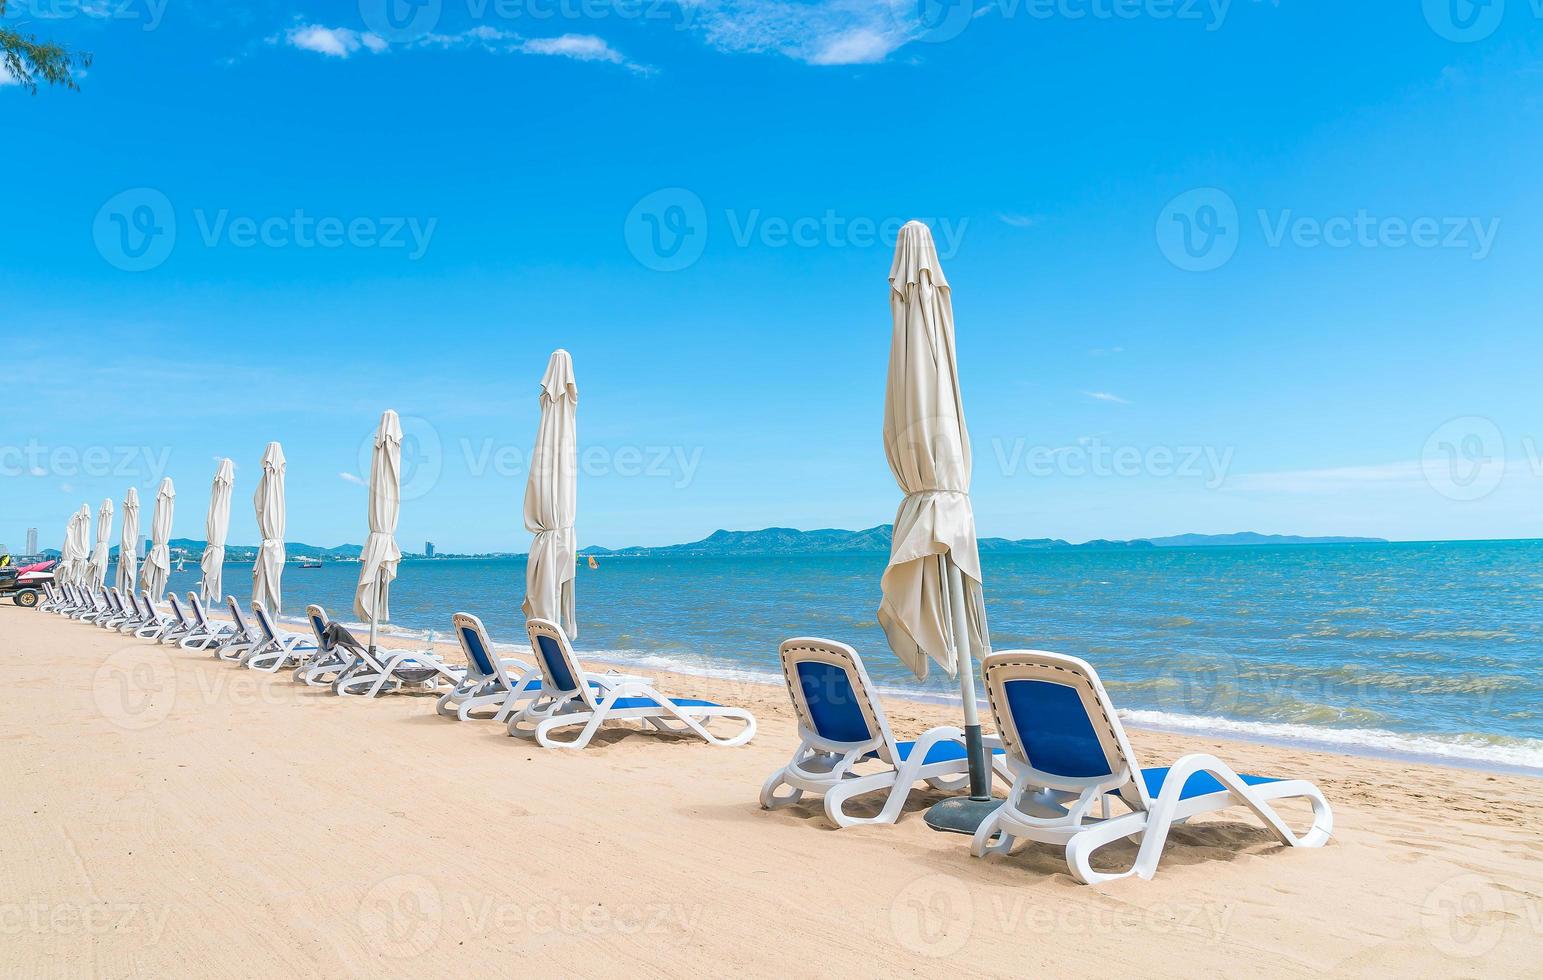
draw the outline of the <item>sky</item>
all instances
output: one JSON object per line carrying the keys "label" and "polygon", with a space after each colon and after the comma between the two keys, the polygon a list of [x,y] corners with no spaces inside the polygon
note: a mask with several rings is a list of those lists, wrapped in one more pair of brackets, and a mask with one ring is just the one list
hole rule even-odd
{"label": "sky", "polygon": [[520,507],[545,360],[558,346],[572,352],[580,388],[579,542],[614,547],[691,541],[722,527],[867,527],[891,520],[900,500],[880,440],[890,327],[887,278],[896,227],[914,217],[931,225],[952,290],[962,388],[974,452],[973,503],[981,535],[1086,539],[1243,530],[1419,539],[1543,536],[1543,398],[1538,381],[1543,254],[1543,0],[1434,0],[1354,4],[1204,0],[880,0],[361,0],[357,3],[11,0],[4,22],[95,56],[76,93],[0,82],[0,127],[8,192],[0,255],[7,421],[0,428],[0,542],[20,549],[27,526],[56,548],[70,511],[137,486],[145,505],[163,475],[176,482],[175,535],[200,539],[217,459],[237,463],[230,542],[256,542],[251,497],[264,444],[279,439],[288,459],[288,539],[327,546],[364,539],[367,440],[384,408],[402,413],[407,442],[400,538],[407,551],[520,551],[528,543]]}

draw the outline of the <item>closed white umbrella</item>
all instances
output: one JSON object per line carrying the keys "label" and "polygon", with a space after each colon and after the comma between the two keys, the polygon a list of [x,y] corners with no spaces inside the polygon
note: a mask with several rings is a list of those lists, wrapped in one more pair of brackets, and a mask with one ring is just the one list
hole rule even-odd
{"label": "closed white umbrella", "polygon": [[122,528],[116,582],[121,593],[125,594],[131,593],[135,586],[139,556],[139,501],[136,488],[129,487],[123,505]]}
{"label": "closed white umbrella", "polygon": [[285,504],[285,459],[279,442],[270,442],[264,452],[261,463],[262,471],[254,498],[254,506],[261,539],[260,549],[253,570],[253,601],[262,604],[270,613],[277,614],[281,609],[281,579],[285,558],[284,538],[286,517]]}
{"label": "closed white umbrella", "polygon": [[889,278],[893,326],[884,420],[885,452],[898,485],[906,495],[895,518],[890,561],[881,581],[883,596],[877,616],[893,651],[920,678],[926,678],[930,659],[960,680],[973,800],[989,800],[989,785],[981,745],[973,659],[990,651],[976,534],[970,498],[971,452],[958,380],[950,287],[941,268],[929,228],[914,220],[901,229]]}
{"label": "closed white umbrella", "polygon": [[222,601],[222,576],[234,477],[234,463],[230,458],[220,460],[212,486],[210,503],[206,523],[206,547],[200,561],[202,576],[200,589],[202,598],[207,605],[215,605]]}
{"label": "closed white umbrella", "polygon": [[370,649],[374,651],[379,621],[390,621],[388,612],[390,583],[396,578],[401,553],[394,536],[400,512],[400,484],[402,429],[397,413],[393,410],[383,412],[374,440],[369,488],[368,512],[369,534],[361,555],[361,571],[354,604],[356,614],[370,622]]}
{"label": "closed white umbrella", "polygon": [[140,578],[142,588],[149,592],[153,602],[163,598],[171,570],[169,545],[172,529],[175,493],[172,478],[166,477],[162,481],[157,494],[151,527],[152,546],[141,569]]}
{"label": "closed white umbrella", "polygon": [[524,503],[525,527],[535,535],[528,555],[526,597],[522,606],[526,617],[558,622],[571,639],[578,636],[575,593],[576,555],[575,535],[577,467],[576,432],[577,387],[571,356],[561,348],[551,355],[541,386],[539,423]]}
{"label": "closed white umbrella", "polygon": [[110,542],[114,505],[110,499],[104,499],[98,514],[95,543],[88,566],[88,584],[101,588],[105,587],[110,551]]}
{"label": "closed white umbrella", "polygon": [[72,538],[73,569],[72,580],[76,585],[85,586],[89,584],[89,561],[91,545],[90,526],[90,510],[88,504],[83,503],[77,515]]}
{"label": "closed white umbrella", "polygon": [[88,520],[89,508],[84,504],[81,509],[74,512],[68,521],[62,546],[57,578],[65,585],[78,585],[83,577],[83,565],[85,556],[80,549],[80,543],[83,539],[81,524],[83,519]]}

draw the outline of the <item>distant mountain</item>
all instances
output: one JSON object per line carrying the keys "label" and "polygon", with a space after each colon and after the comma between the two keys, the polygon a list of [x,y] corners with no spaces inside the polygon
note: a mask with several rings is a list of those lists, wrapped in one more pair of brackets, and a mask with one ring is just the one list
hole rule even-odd
{"label": "distant mountain", "polygon": [[[285,542],[286,556],[292,557],[302,555],[321,558],[340,559],[356,559],[362,554],[362,545],[346,544],[334,547],[317,546],[299,542]],[[167,544],[171,550],[182,550],[193,556],[200,556],[208,544],[204,540],[181,538],[171,538]],[[230,561],[253,560],[258,550],[258,546],[229,544],[226,548],[226,558]],[[116,559],[119,547],[112,547],[110,553],[112,558]]]}
{"label": "distant mountain", "polygon": [[[580,554],[643,556],[717,555],[722,556],[842,554],[888,554],[893,526],[886,524],[864,530],[822,529],[805,531],[789,528],[769,528],[753,531],[730,531],[721,529],[699,541],[667,546],[609,549],[598,547],[580,548]],[[1099,540],[1076,545],[1057,539],[1025,539],[981,538],[978,543],[982,552],[1009,553],[1045,550],[1151,548],[1149,541],[1115,542]]]}
{"label": "distant mountain", "polygon": [[1357,543],[1387,543],[1387,539],[1379,538],[1332,536],[1317,537],[1292,535],[1264,534],[1253,532],[1238,532],[1230,534],[1186,534],[1148,539],[1154,546],[1163,547],[1263,546],[1274,545],[1342,544]]}

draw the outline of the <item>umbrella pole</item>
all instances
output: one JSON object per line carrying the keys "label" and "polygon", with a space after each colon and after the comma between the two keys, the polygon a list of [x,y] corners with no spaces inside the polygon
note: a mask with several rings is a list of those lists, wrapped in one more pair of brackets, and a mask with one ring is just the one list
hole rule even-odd
{"label": "umbrella pole", "polygon": [[380,588],[380,573],[377,573],[373,586],[373,596],[371,606],[369,649],[372,659],[376,653]]}
{"label": "umbrella pole", "polygon": [[955,660],[963,706],[966,749],[969,771],[970,798],[977,801],[990,800],[990,786],[985,769],[982,733],[975,687],[975,664],[969,641],[964,589],[961,572],[953,562],[943,558],[950,597],[951,621],[955,651]]}
{"label": "umbrella pole", "polygon": [[930,828],[937,831],[972,835],[1000,804],[990,793],[991,785],[985,757],[974,679],[975,663],[969,642],[963,578],[957,566],[945,556],[940,556],[941,569],[949,597],[956,666],[963,705],[970,791],[969,797],[952,797],[939,802],[928,810],[924,819]]}

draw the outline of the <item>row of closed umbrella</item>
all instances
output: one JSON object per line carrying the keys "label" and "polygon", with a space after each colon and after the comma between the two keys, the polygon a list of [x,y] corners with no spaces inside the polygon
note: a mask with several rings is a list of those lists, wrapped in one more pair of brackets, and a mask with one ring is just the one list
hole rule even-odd
{"label": "row of closed umbrella", "polygon": [[[892,473],[904,496],[895,518],[890,559],[881,580],[882,599],[877,616],[893,652],[921,679],[934,661],[960,682],[971,771],[971,797],[978,801],[989,796],[973,677],[973,658],[989,653],[989,638],[970,490],[972,462],[957,369],[951,290],[927,225],[913,221],[901,228],[889,276],[892,331],[883,428],[884,447]],[[540,385],[540,417],[524,502],[524,524],[534,536],[527,561],[525,616],[559,622],[570,637],[576,637],[576,418],[578,390],[572,359],[565,349],[552,353]],[[369,533],[363,551],[354,612],[370,622],[373,649],[379,622],[388,620],[389,594],[402,556],[394,536],[400,513],[401,425],[396,412],[387,410],[381,418],[373,443],[368,506]],[[285,459],[276,441],[265,449],[254,505],[262,541],[253,572],[253,599],[276,611],[280,608],[285,526]],[[222,459],[212,487],[203,568],[203,595],[218,602],[234,472],[231,461]],[[96,552],[87,558],[88,507],[71,517],[60,575],[101,583],[106,573],[106,543],[113,505],[105,500],[99,519]],[[151,547],[139,579],[152,595],[161,595],[170,572],[169,543],[174,493],[168,477],[157,495]],[[138,500],[132,488],[124,502],[124,532],[118,584],[132,581],[137,545]],[[931,823],[941,829],[970,829],[961,815],[941,813]]]}

